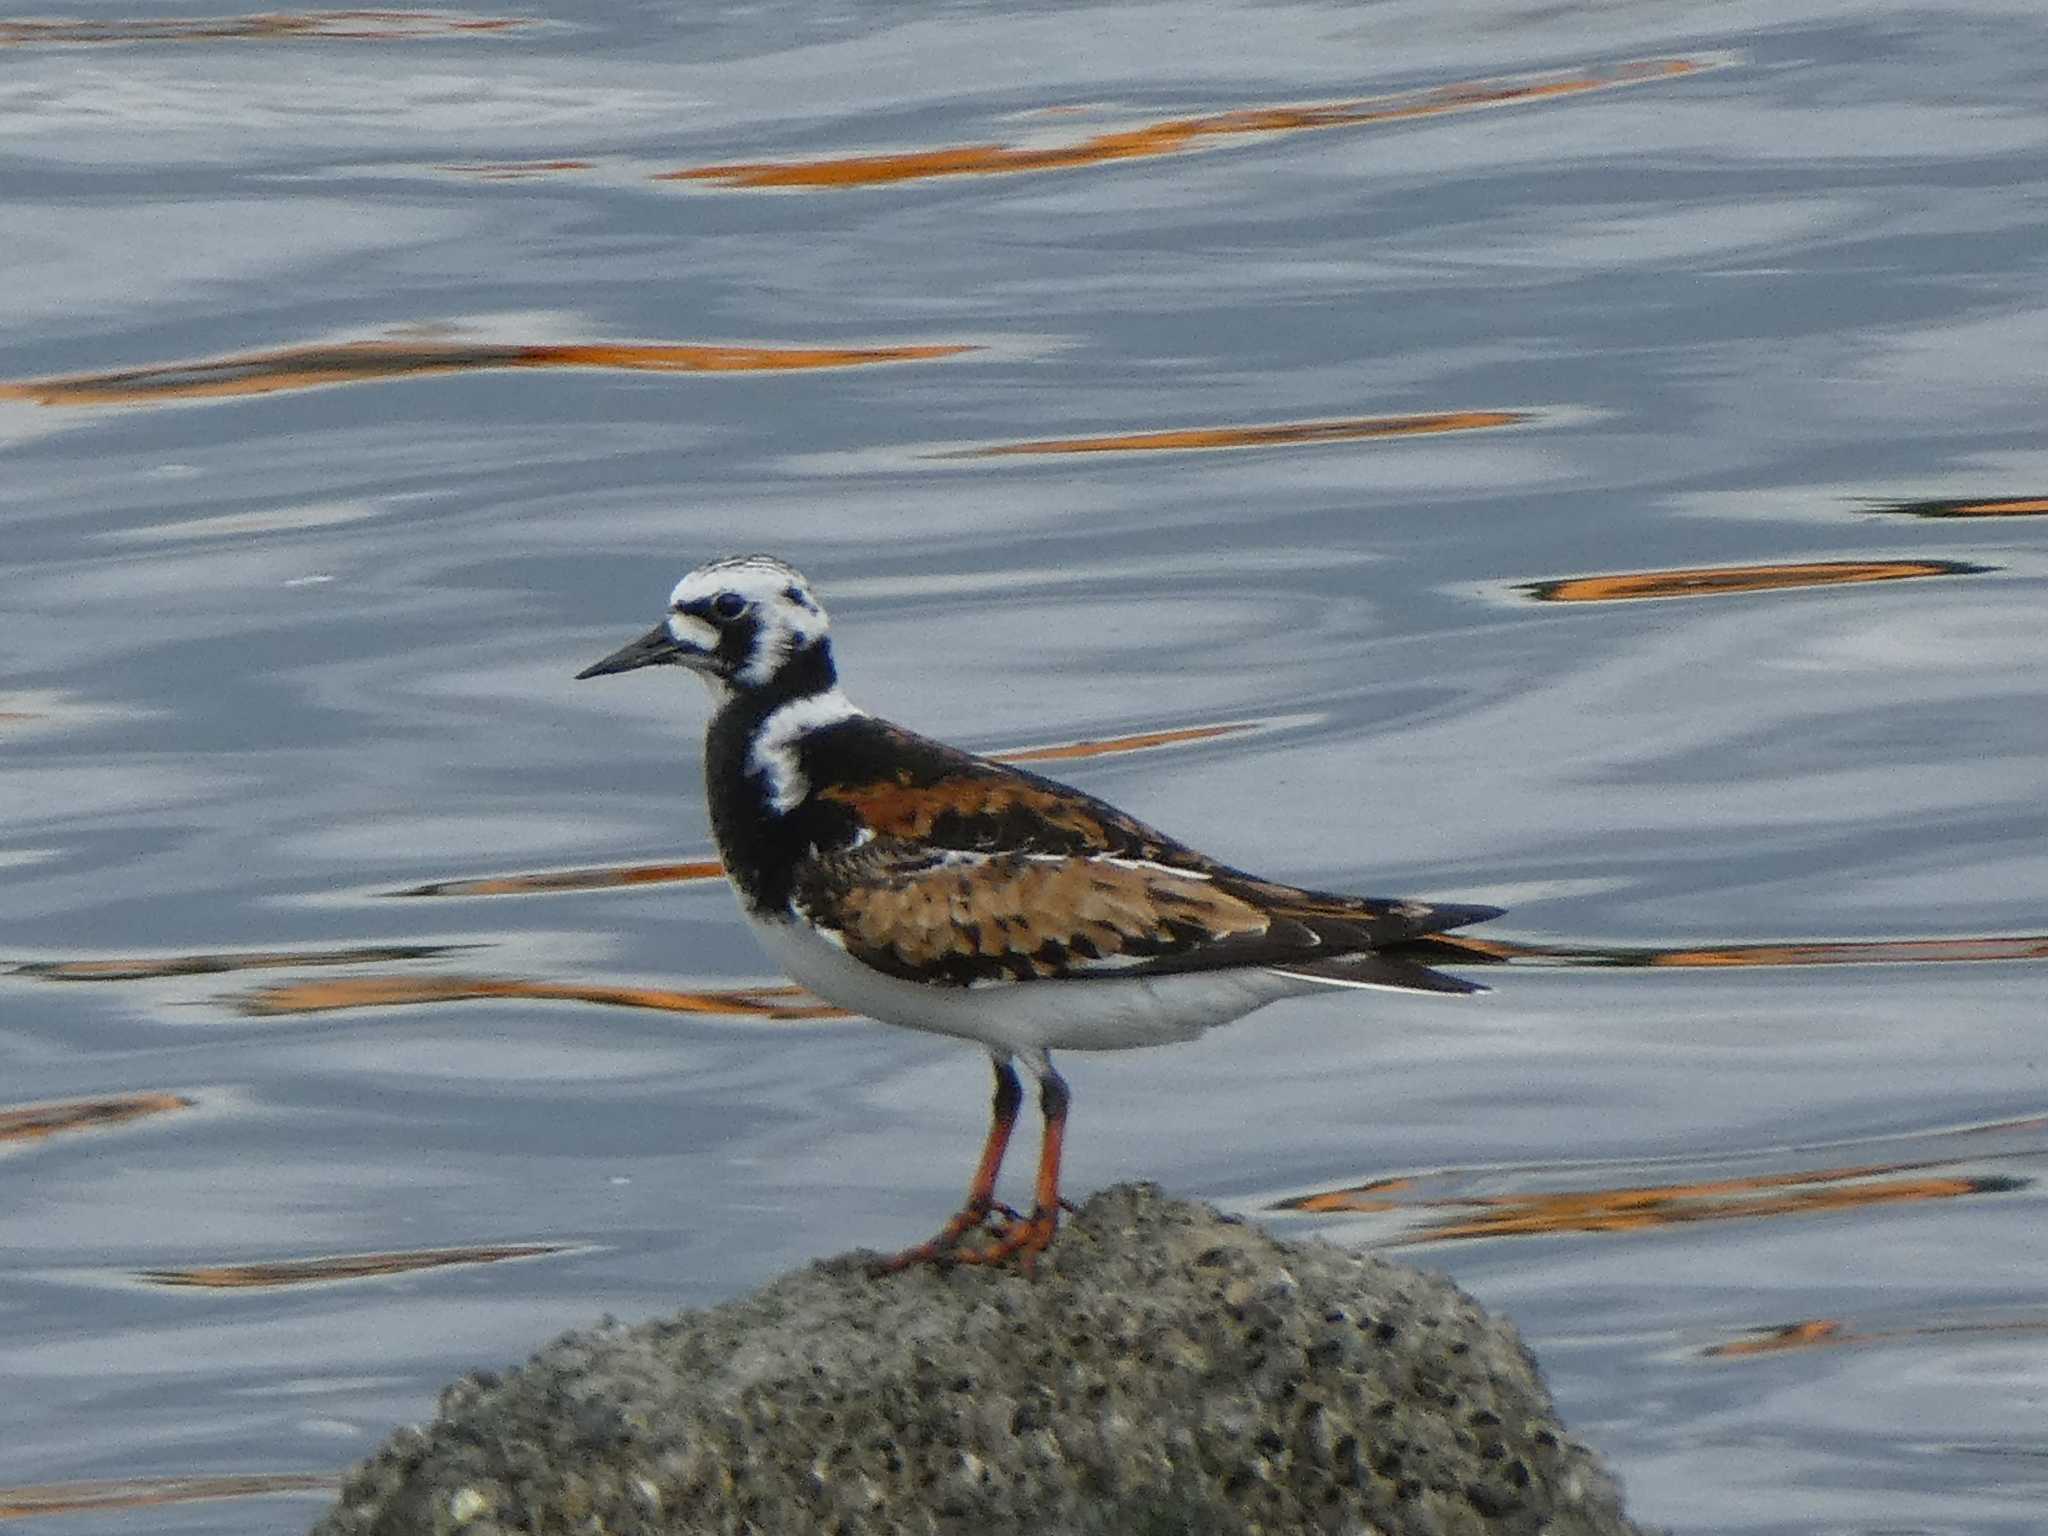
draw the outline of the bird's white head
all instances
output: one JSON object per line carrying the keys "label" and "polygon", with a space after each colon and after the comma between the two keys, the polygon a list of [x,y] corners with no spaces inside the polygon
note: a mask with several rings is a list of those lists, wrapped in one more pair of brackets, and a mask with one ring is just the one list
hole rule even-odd
{"label": "bird's white head", "polygon": [[699,674],[721,702],[737,695],[771,693],[793,697],[830,690],[836,682],[827,617],[801,574],[783,561],[767,555],[748,555],[711,561],[689,572],[673,589],[666,618],[649,632],[577,674],[583,679],[654,665],[679,665]]}

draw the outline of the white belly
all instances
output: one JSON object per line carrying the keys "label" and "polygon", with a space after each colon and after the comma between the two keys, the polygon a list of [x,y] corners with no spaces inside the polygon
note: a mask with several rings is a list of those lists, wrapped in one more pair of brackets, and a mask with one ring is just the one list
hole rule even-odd
{"label": "white belly", "polygon": [[749,925],[774,961],[797,982],[831,1003],[883,1022],[973,1040],[1006,1051],[1117,1049],[1186,1040],[1279,998],[1321,989],[1316,983],[1267,971],[1212,971],[1143,978],[1099,978],[1031,981],[962,988],[933,986],[890,976],[871,968],[798,923],[760,919],[748,913]]}

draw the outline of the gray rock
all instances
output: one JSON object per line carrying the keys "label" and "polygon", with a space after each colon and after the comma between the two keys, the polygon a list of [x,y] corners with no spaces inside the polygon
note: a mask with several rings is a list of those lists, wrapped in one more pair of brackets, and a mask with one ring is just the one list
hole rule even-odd
{"label": "gray rock", "polygon": [[1632,1533],[1611,1478],[1563,1430],[1519,1336],[1446,1281],[1323,1244],[1294,1244],[1140,1185],[1100,1193],[1070,1222],[1034,1276],[959,1268],[870,1278],[859,1255],[828,1261],[713,1309],[631,1327],[611,1324],[563,1336],[509,1376],[473,1375],[445,1391],[435,1423],[399,1433],[353,1473],[314,1536],[701,1533],[1020,1533],[1099,1536],[1323,1532],[1376,1536]]}

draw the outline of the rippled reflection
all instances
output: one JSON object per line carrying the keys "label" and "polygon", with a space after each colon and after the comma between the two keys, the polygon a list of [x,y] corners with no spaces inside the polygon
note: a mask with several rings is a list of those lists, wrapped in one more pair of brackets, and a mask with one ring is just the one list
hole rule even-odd
{"label": "rippled reflection", "polygon": [[1312,717],[1292,716],[1195,725],[1102,738],[1088,738],[1046,745],[999,750],[988,755],[1002,761],[1020,763],[1076,760],[1129,754],[1263,732],[1282,724],[1306,723]]}
{"label": "rippled reflection", "polygon": [[0,732],[25,736],[31,733],[39,735],[147,717],[150,711],[142,706],[102,702],[71,691],[55,689],[11,689],[0,693]]}
{"label": "rippled reflection", "polygon": [[1887,1327],[1871,1326],[1856,1328],[1844,1319],[1816,1318],[1754,1330],[1743,1337],[1704,1349],[1701,1355],[1714,1359],[1741,1359],[1823,1348],[1875,1344],[1960,1335],[2022,1335],[2048,1333],[2048,1317],[2034,1316],[1991,1320],[1945,1319]]}
{"label": "rippled reflection", "polygon": [[1169,429],[1097,436],[1005,442],[930,454],[925,457],[950,460],[1050,455],[1142,452],[1168,452],[1303,445],[1444,434],[1514,426],[1536,420],[1536,411],[1463,411],[1363,417],[1316,421]]}
{"label": "rippled reflection", "polygon": [[1847,1338],[1840,1320],[1814,1319],[1758,1331],[1742,1340],[1712,1347],[1702,1352],[1709,1357],[1733,1358],[1783,1352],[1829,1343],[1844,1342]]}
{"label": "rippled reflection", "polygon": [[128,981],[212,974],[258,969],[329,966],[419,960],[446,955],[479,946],[442,944],[436,945],[362,945],[330,950],[297,950],[199,953],[184,955],[106,959],[26,962],[13,967],[6,973],[52,981]]}
{"label": "rippled reflection", "polygon": [[1879,1167],[1851,1167],[1796,1174],[1692,1184],[1486,1197],[1455,1203],[1478,1212],[1468,1217],[1443,1217],[1405,1242],[1551,1234],[1627,1232],[1703,1222],[1832,1212],[1874,1205],[1949,1199],[1975,1194],[2012,1192],[2026,1187],[2028,1181],[2001,1176],[1885,1178],[1895,1170]]}
{"label": "rippled reflection", "polygon": [[386,893],[393,897],[475,897],[614,889],[648,884],[675,883],[724,879],[723,865],[714,858],[674,862],[588,867],[433,882]]}
{"label": "rippled reflection", "polygon": [[1536,600],[1551,602],[1594,602],[1705,597],[1785,589],[1873,583],[1937,576],[1984,574],[1994,567],[1944,560],[1844,561],[1689,568],[1543,580],[1518,586]]}
{"label": "rippled reflection", "polygon": [[[1554,1167],[1459,1169],[1385,1178],[1278,1199],[1268,1210],[1387,1217],[1382,1245],[1543,1235],[1624,1233],[1716,1222],[1800,1216],[1887,1205],[1935,1202],[2028,1190],[2048,1161],[2040,1116],[1955,1131],[1871,1139],[1856,1146],[1892,1148],[1901,1155],[1875,1161],[1839,1162],[1843,1146],[1806,1150],[1804,1155],[1833,1152],[1822,1165],[1652,1181],[1641,1176],[1672,1164],[1664,1160],[1602,1167],[1621,1180],[1587,1187],[1527,1189],[1589,1171]],[[1799,1160],[1801,1148],[1753,1155],[1781,1163]]]}
{"label": "rippled reflection", "polygon": [[844,1018],[850,1016],[795,987],[685,990],[593,983],[557,983],[523,979],[474,976],[443,976],[417,978],[365,977],[278,984],[234,1000],[240,1013],[260,1017],[462,1002],[489,999],[575,1002],[677,1013],[795,1020]]}
{"label": "rippled reflection", "polygon": [[0,46],[330,39],[386,41],[500,33],[536,25],[532,18],[480,16],[451,11],[358,9],[204,17],[169,17],[93,20],[0,20]]}
{"label": "rippled reflection", "polygon": [[63,407],[160,404],[278,393],[393,379],[478,371],[522,369],[586,369],[676,373],[733,373],[828,369],[945,359],[978,349],[966,344],[931,344],[873,347],[784,347],[649,343],[527,344],[411,340],[346,342],[240,354],[212,360],[0,383],[0,399]]}
{"label": "rippled reflection", "polygon": [[1463,82],[1429,89],[1335,102],[1255,107],[1208,115],[1169,119],[1093,136],[1071,144],[1041,147],[988,144],[952,146],[909,152],[840,156],[781,162],[736,162],[685,168],[661,174],[655,179],[703,183],[729,188],[835,189],[964,176],[1056,171],[1182,154],[1266,135],[1390,123],[1559,98],[1690,75],[1732,62],[1726,55],[1639,59],[1604,68]]}
{"label": "rippled reflection", "polygon": [[1970,500],[1929,500],[1884,504],[1874,507],[1874,511],[1936,519],[1955,518],[1986,518],[2048,515],[2048,497],[2024,496],[2013,498]]}
{"label": "rippled reflection", "polygon": [[1415,945],[1443,962],[1520,964],[1596,968],[1615,967],[1710,968],[1889,964],[1966,963],[2048,959],[2048,934],[1825,942],[1764,942],[1716,946],[1591,946],[1529,944],[1459,934],[1434,936]]}
{"label": "rippled reflection", "polygon": [[594,169],[594,162],[574,159],[541,160],[443,164],[436,168],[449,173],[471,176],[484,180],[518,180],[583,171]]}
{"label": "rippled reflection", "polygon": [[489,1264],[507,1260],[550,1256],[575,1251],[575,1245],[556,1243],[516,1243],[261,1261],[248,1263],[145,1270],[137,1277],[156,1285],[217,1290],[268,1289],[371,1278],[431,1269]]}
{"label": "rippled reflection", "polygon": [[288,1474],[257,1474],[84,1481],[0,1487],[0,1518],[22,1519],[36,1516],[150,1507],[186,1502],[296,1493],[333,1494],[340,1482],[334,1475]]}
{"label": "rippled reflection", "polygon": [[156,1115],[191,1108],[196,1101],[182,1095],[160,1092],[136,1092],[79,1100],[0,1107],[0,1146],[36,1142],[56,1134],[113,1128]]}

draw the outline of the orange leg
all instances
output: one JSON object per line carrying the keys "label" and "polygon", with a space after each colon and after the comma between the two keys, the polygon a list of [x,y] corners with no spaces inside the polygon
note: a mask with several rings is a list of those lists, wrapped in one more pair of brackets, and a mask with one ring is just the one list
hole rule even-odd
{"label": "orange leg", "polygon": [[1015,1257],[1027,1274],[1032,1270],[1037,1255],[1049,1247],[1057,1230],[1062,1203],[1059,1193],[1059,1178],[1066,1116],[1070,1098],[1066,1083],[1043,1057],[1039,1096],[1045,1126],[1034,1194],[1034,1208],[1028,1218],[1011,1223],[991,1246],[951,1253],[952,1261],[967,1264],[996,1264]]}
{"label": "orange leg", "polygon": [[994,1059],[995,1083],[990,1129],[964,1205],[931,1240],[885,1259],[875,1266],[877,1273],[891,1273],[921,1263],[944,1262],[961,1257],[956,1251],[963,1237],[986,1226],[996,1210],[994,1188],[1023,1097],[1019,1079],[1007,1060]]}

